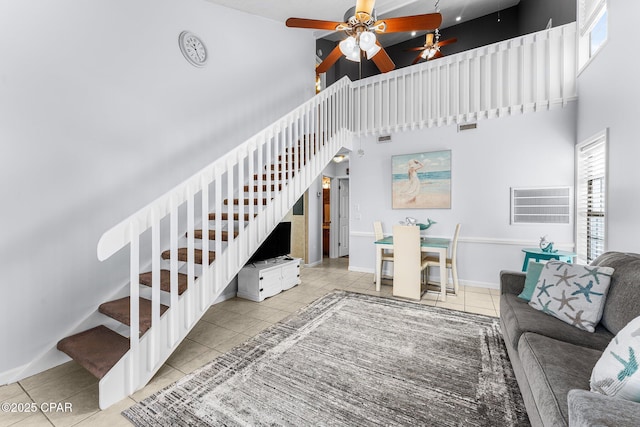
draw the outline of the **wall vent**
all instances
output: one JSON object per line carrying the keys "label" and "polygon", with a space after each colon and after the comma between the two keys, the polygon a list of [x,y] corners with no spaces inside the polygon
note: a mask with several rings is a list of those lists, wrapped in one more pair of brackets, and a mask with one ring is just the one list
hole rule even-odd
{"label": "wall vent", "polygon": [[379,136],[377,140],[378,143],[387,143],[391,142],[391,135],[382,135],[384,136]]}
{"label": "wall vent", "polygon": [[551,187],[549,188],[511,188],[511,224],[529,224],[533,223],[554,224],[569,224],[571,221],[571,187]]}
{"label": "wall vent", "polygon": [[478,128],[477,127],[477,123],[468,123],[466,124],[459,124],[458,126],[458,130],[459,132],[469,130]]}

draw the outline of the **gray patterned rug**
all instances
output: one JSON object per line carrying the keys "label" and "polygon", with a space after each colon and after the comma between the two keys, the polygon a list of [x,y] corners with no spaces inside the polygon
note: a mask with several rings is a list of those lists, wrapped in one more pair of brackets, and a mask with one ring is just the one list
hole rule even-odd
{"label": "gray patterned rug", "polygon": [[317,426],[425,425],[432,426],[503,426],[528,425],[528,420],[517,384],[505,350],[497,319],[391,299],[339,291],[334,291],[179,381],[123,412],[136,426],[243,426],[252,425]]}

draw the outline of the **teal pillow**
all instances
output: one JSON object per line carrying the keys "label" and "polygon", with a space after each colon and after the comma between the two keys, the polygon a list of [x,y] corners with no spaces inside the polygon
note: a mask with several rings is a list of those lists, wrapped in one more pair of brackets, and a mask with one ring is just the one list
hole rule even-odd
{"label": "teal pillow", "polygon": [[527,269],[525,283],[523,291],[517,296],[526,301],[530,301],[534,292],[537,283],[540,275],[545,264],[540,262],[530,261]]}

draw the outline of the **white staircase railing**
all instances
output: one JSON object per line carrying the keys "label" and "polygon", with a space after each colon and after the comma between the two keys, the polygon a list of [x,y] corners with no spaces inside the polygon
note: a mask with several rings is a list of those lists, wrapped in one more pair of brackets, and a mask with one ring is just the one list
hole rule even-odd
{"label": "white staircase railing", "polygon": [[[146,384],[234,277],[261,243],[331,160],[341,146],[349,146],[351,137],[348,127],[350,81],[345,78],[287,115],[105,233],[98,242],[98,258],[103,261],[126,246],[130,246],[130,350],[100,381],[100,407],[105,408],[134,392]],[[142,253],[141,237],[148,229],[150,233],[152,284],[152,327],[139,339],[139,278]],[[160,317],[161,293],[160,289],[161,249],[169,246],[171,287],[168,311]],[[195,245],[194,230],[198,224],[202,229],[202,264],[196,281]],[[178,263],[178,246],[186,224],[187,263]],[[178,271],[187,272],[187,291],[178,296]],[[169,238],[161,239],[161,222],[169,224]],[[249,204],[244,208],[242,189],[247,183]],[[225,244],[221,238],[225,222],[229,238]],[[213,245],[207,240],[211,229],[217,237]],[[186,203],[186,218],[180,218],[179,209]],[[211,228],[209,216],[213,211],[216,215]],[[235,211],[233,200],[239,197],[241,201]],[[210,250],[214,250],[215,262],[210,263]],[[222,221],[222,213],[227,213],[229,220]],[[254,205],[253,199],[259,199],[260,205]],[[223,202],[226,198],[229,202],[225,208]],[[262,199],[268,203],[262,207]],[[237,221],[232,220],[237,213]]]}
{"label": "white staircase railing", "polygon": [[576,77],[576,26],[574,22],[566,25],[508,40],[369,78],[353,83],[353,133],[360,135],[375,134],[460,123],[549,108],[558,105],[564,106],[568,102],[577,98]]}
{"label": "white staircase railing", "polygon": [[[564,104],[576,98],[575,59],[575,23],[559,27],[351,83],[346,77],[287,115],[105,233],[100,239],[97,250],[99,260],[105,260],[129,244],[130,250],[130,351],[100,380],[100,407],[105,408],[144,386],[239,271],[249,257],[317,177],[341,147],[350,147],[352,135],[363,135],[436,126],[535,110]],[[139,274],[147,245],[150,249],[152,278],[152,328],[139,339]],[[170,297],[162,296],[160,288],[161,249],[169,247]],[[202,266],[196,275],[194,230],[196,226],[202,227]],[[188,291],[178,296],[178,271],[187,273]],[[242,187],[248,183],[248,206],[240,202],[236,211],[232,200],[243,195]],[[178,263],[178,244],[186,240],[188,262]],[[170,308],[161,318],[160,307],[162,298]],[[229,238],[225,244],[221,237],[225,221]],[[211,229],[217,237],[212,246],[207,238]],[[150,244],[140,242],[142,234],[150,235]],[[212,211],[216,214],[211,228],[209,215]],[[280,159],[284,159],[287,165],[279,171]],[[222,220],[222,212],[228,215],[229,221]],[[211,249],[215,255],[215,263],[209,256]],[[280,177],[282,186],[273,188]],[[226,208],[223,199],[230,201]],[[268,200],[263,208],[262,199]]]}

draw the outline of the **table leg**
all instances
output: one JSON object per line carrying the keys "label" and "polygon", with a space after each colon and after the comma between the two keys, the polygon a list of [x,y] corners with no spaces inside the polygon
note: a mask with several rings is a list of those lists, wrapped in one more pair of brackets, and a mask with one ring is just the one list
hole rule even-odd
{"label": "table leg", "polygon": [[381,281],[382,258],[382,254],[383,250],[382,245],[377,244],[376,247],[376,257],[375,276],[375,281],[376,291],[380,293]]}
{"label": "table leg", "polygon": [[446,301],[447,286],[448,278],[448,272],[446,268],[446,250],[440,250],[439,253],[440,280],[441,284],[441,299],[443,302]]}
{"label": "table leg", "polygon": [[530,255],[528,253],[524,255],[526,256],[525,257],[522,269],[522,272],[526,272],[528,267],[528,264],[530,259]]}

